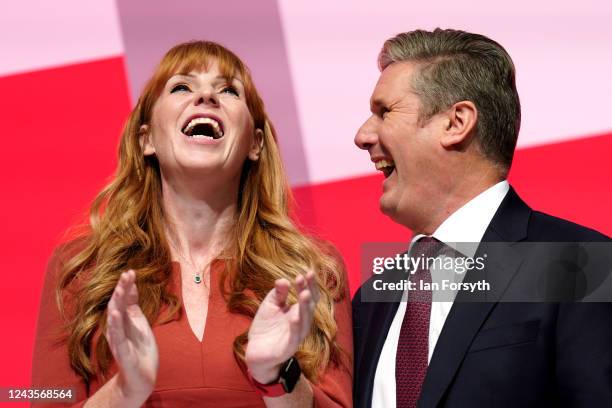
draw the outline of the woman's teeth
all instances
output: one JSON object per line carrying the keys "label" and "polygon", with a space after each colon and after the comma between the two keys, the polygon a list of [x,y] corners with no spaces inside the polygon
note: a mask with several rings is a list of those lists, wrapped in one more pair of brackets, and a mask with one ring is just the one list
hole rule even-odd
{"label": "woman's teeth", "polygon": [[197,138],[219,139],[219,138],[223,137],[223,131],[219,123],[215,120],[211,118],[207,117],[199,117],[191,120],[183,130],[183,133],[190,137]]}

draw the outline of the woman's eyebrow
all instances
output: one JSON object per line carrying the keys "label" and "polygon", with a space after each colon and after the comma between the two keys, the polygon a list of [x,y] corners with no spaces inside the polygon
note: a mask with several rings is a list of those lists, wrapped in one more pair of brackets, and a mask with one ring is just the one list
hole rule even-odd
{"label": "woman's eyebrow", "polygon": [[[184,77],[192,79],[196,79],[197,75],[192,74],[188,73],[179,73],[175,74],[171,77],[168,79],[170,80],[177,77]],[[223,81],[223,82],[227,81],[226,77],[222,75],[218,75],[212,80],[220,82]],[[244,86],[244,82],[239,78],[234,76],[235,77],[232,77],[230,82],[234,81],[234,80],[240,83]]]}

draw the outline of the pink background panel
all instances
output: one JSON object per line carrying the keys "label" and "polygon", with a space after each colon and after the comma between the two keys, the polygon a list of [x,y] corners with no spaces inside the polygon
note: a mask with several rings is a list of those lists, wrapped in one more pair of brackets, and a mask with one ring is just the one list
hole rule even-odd
{"label": "pink background panel", "polygon": [[349,148],[353,136],[368,114],[368,101],[379,74],[376,65],[376,58],[384,40],[400,32],[418,28],[452,27],[482,33],[501,43],[513,57],[517,70],[517,81],[524,112],[519,146],[524,147],[570,139],[612,130],[609,99],[612,94],[612,19],[612,4],[608,1],[561,2],[549,0],[541,1],[516,1],[505,5],[484,0],[457,2],[388,0],[376,1],[339,1],[313,0],[307,3],[288,0],[279,0],[284,25],[289,58],[311,182],[315,183],[372,173],[372,164],[356,149]]}
{"label": "pink background panel", "polygon": [[80,0],[21,0],[17,1],[3,1],[0,9],[0,75],[22,72],[119,55],[123,52],[121,36],[115,2],[111,0],[84,1]]}

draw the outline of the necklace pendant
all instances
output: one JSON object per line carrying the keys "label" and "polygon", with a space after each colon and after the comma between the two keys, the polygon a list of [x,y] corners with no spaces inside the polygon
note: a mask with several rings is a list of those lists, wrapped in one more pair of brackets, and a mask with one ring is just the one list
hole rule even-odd
{"label": "necklace pendant", "polygon": [[202,280],[200,276],[201,275],[195,275],[194,278],[194,280],[196,284],[200,284]]}

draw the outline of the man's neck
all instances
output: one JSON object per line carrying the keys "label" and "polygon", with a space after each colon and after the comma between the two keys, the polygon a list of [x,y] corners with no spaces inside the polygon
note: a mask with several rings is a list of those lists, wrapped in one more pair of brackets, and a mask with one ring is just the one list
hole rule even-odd
{"label": "man's neck", "polygon": [[440,225],[459,209],[465,205],[470,201],[494,185],[505,179],[500,175],[498,170],[489,167],[488,172],[485,168],[483,172],[471,172],[468,174],[461,174],[441,192],[436,200],[428,208],[424,208],[421,219],[424,221],[413,226],[407,225],[416,234],[432,235],[438,229]]}

